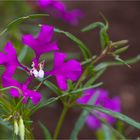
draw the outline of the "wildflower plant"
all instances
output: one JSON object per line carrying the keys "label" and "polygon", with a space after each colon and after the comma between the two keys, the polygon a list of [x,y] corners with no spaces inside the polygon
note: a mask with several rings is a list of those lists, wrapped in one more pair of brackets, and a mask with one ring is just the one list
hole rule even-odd
{"label": "wildflower plant", "polygon": [[[67,112],[72,108],[79,108],[83,110],[75,124],[70,136],[71,139],[77,139],[79,133],[83,127],[85,122],[94,131],[105,130],[102,132],[111,133],[113,138],[124,138],[124,136],[117,131],[112,125],[117,119],[135,127],[140,129],[140,123],[126,116],[121,113],[121,102],[119,96],[110,98],[107,91],[101,88],[102,82],[96,83],[97,79],[111,66],[125,65],[131,67],[130,65],[139,61],[140,57],[139,55],[133,58],[125,60],[121,59],[120,55],[128,49],[128,40],[112,41],[108,33],[109,25],[103,15],[104,22],[96,22],[87,26],[81,30],[83,33],[99,27],[100,49],[100,54],[95,56],[93,54],[89,49],[82,41],[72,34],[57,28],[52,25],[42,24],[31,25],[31,29],[33,26],[39,31],[37,36],[29,31],[26,34],[22,32],[22,36],[20,39],[22,45],[18,47],[22,50],[19,55],[11,40],[10,42],[9,40],[4,47],[3,51],[0,52],[0,65],[5,68],[1,76],[1,80],[2,86],[0,90],[1,119],[6,128],[13,133],[13,139],[20,137],[21,140],[28,139],[33,139],[31,116],[41,108],[46,107],[55,102],[60,101],[63,105],[63,110],[57,124],[53,134],[50,133],[48,128],[43,123],[39,123],[45,135],[45,139],[57,139]],[[74,58],[70,59],[67,59],[67,54],[60,49],[58,40],[54,36],[55,34],[64,35],[76,44],[81,52],[82,57],[82,61],[79,61]],[[39,14],[22,17],[12,22],[1,32],[1,36],[7,33],[9,34],[12,29],[28,19],[35,18],[48,15],[40,14]],[[30,65],[23,64],[20,58],[25,58],[29,55],[27,49],[29,48],[33,50],[34,56],[30,61]],[[49,55],[50,51],[53,58],[52,62],[53,66],[49,71],[47,68],[48,62],[41,58],[43,54]],[[40,87],[44,86],[52,91],[53,97],[47,98],[41,92]],[[18,69],[22,70],[22,73],[26,74],[26,76],[22,82],[15,78]],[[109,56],[113,57],[113,61],[104,61],[104,58]],[[29,86],[34,80],[38,82],[38,85],[34,87]],[[106,140],[108,135],[103,135]],[[55,81],[50,80],[54,77]],[[22,75],[18,75],[19,79]],[[25,44],[26,46],[22,49]],[[46,94],[48,94],[46,89]]]}

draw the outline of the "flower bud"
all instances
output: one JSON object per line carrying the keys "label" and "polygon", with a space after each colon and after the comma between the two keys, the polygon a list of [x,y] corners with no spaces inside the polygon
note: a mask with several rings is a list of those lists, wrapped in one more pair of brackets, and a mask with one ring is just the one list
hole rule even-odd
{"label": "flower bud", "polygon": [[19,135],[21,139],[22,140],[24,140],[25,130],[25,128],[22,117],[20,117],[19,122]]}
{"label": "flower bud", "polygon": [[14,120],[14,132],[17,136],[18,135],[19,129],[18,124],[16,120]]}

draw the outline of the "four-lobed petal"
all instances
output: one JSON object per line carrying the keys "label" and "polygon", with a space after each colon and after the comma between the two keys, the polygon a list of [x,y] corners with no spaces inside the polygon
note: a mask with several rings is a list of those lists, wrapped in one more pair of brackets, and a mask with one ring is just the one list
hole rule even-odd
{"label": "four-lobed petal", "polygon": [[81,66],[79,62],[75,60],[70,60],[66,62],[65,61],[66,57],[67,57],[65,53],[55,52],[54,55],[54,65],[53,70],[49,72],[50,75],[54,75],[56,77],[57,83],[60,88],[60,89],[65,90],[69,89],[68,88],[67,84],[67,80],[69,80],[74,81],[78,79],[81,74],[82,70]]}
{"label": "four-lobed petal", "polygon": [[28,47],[32,48],[36,55],[36,56],[35,60],[37,61],[38,64],[39,58],[42,54],[47,53],[53,51],[59,50],[58,46],[56,41],[51,41],[54,34],[54,28],[51,26],[46,25],[42,25],[41,28],[40,32],[37,37],[38,38],[34,38],[33,35],[29,34],[23,36],[22,39],[23,44],[27,45]]}

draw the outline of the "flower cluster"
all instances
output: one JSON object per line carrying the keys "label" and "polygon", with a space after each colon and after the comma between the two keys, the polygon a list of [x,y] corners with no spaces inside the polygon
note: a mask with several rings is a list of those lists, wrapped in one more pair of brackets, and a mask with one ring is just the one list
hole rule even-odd
{"label": "flower cluster", "polygon": [[64,3],[59,0],[39,0],[37,1],[37,5],[38,5],[40,9],[49,14],[58,18],[60,18],[69,23],[73,25],[77,25],[78,23],[78,19],[79,19],[83,17],[83,13],[78,9],[73,9],[75,10],[68,11],[66,5]]}
{"label": "flower cluster", "polygon": [[[57,43],[56,41],[52,41],[52,39],[54,32],[54,28],[51,26],[46,25],[42,25],[41,28],[40,32],[36,38],[31,34],[24,35],[22,38],[22,42],[33,50],[35,54],[35,58],[33,58],[32,63],[32,68],[30,69],[26,67],[20,63],[17,57],[16,51],[11,42],[7,43],[4,48],[4,52],[0,52],[0,56],[1,60],[0,61],[0,65],[4,65],[6,69],[2,76],[2,83],[3,87],[5,87],[14,86],[18,88],[22,91],[22,96],[17,89],[13,88],[11,88],[9,92],[10,92],[11,96],[15,97],[19,97],[23,96],[23,103],[26,103],[29,98],[32,100],[33,104],[37,104],[41,99],[41,97],[42,97],[40,93],[34,90],[30,90],[28,87],[33,78],[43,78],[48,75],[55,76],[58,85],[61,90],[67,90],[67,80],[69,80],[73,81],[77,80],[80,75],[82,71],[82,70],[81,66],[79,62],[75,60],[70,60],[65,62],[65,60],[67,56],[65,53],[59,52],[58,53],[59,48]],[[44,65],[45,65],[44,61],[40,62],[40,56],[45,53],[51,52],[53,51],[54,53],[54,64],[53,69],[49,71],[45,71],[44,69]],[[15,70],[19,67],[23,69],[23,70],[27,72],[29,76],[24,83],[20,83],[12,77],[14,76]]]}
{"label": "flower cluster", "polygon": [[[94,104],[94,105],[98,106],[102,106],[103,107],[111,110],[116,112],[120,112],[121,110],[121,105],[120,98],[118,97],[113,97],[111,100],[108,96],[108,92],[106,90],[102,89],[89,89],[84,92],[83,96],[78,99],[77,98],[77,103],[82,104],[87,104],[93,96],[97,93],[98,93],[98,96]],[[103,119],[109,123],[111,124],[115,122],[115,118],[112,117],[101,112],[93,110],[87,117],[86,120],[86,124],[92,129],[96,129],[101,128],[102,124],[99,118],[98,119],[98,115],[101,119]],[[96,113],[96,117],[95,115]]]}

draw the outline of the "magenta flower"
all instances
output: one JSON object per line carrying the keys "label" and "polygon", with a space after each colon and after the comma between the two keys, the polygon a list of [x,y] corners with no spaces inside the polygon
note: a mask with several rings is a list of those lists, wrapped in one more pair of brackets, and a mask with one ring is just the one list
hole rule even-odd
{"label": "magenta flower", "polygon": [[[121,110],[121,104],[120,99],[119,97],[115,97],[111,99],[108,96],[108,92],[106,90],[100,89],[89,89],[91,90],[87,90],[83,93],[85,94],[77,100],[77,103],[82,104],[87,104],[88,102],[95,93],[98,92],[99,94],[94,105],[99,106],[101,106],[105,108],[109,109],[113,111],[120,112]],[[100,120],[95,116],[93,115],[95,114],[89,114],[86,119],[86,124],[92,129],[96,129],[101,128],[102,125],[101,124]],[[96,113],[100,118],[104,119],[109,123],[111,124],[115,122],[115,118],[112,117],[101,112],[93,110],[93,113]]]}
{"label": "magenta flower", "polygon": [[10,76],[11,75],[13,74],[17,66],[19,66],[19,63],[17,57],[16,52],[11,42],[9,42],[5,45],[4,50],[6,52],[1,53],[3,52],[0,52],[0,65],[4,65],[5,67],[9,67],[9,70],[6,70],[5,73]]}
{"label": "magenta flower", "polygon": [[54,28],[51,26],[46,25],[42,25],[41,28],[40,32],[37,38],[34,38],[32,34],[24,35],[22,38],[23,43],[27,45],[28,46],[33,49],[36,55],[37,56],[33,59],[33,63],[31,73],[36,77],[42,78],[44,77],[44,73],[43,69],[44,65],[44,61],[40,63],[39,64],[39,59],[42,54],[52,51],[59,50],[58,46],[57,45],[56,41],[53,42],[51,41],[54,33]]}
{"label": "magenta flower", "polygon": [[24,35],[22,38],[23,44],[24,44],[33,49],[36,55],[36,61],[38,61],[40,56],[44,53],[46,53],[52,51],[59,50],[58,46],[57,45],[56,41],[53,42],[51,41],[54,34],[54,28],[51,26],[46,25],[42,25],[41,28],[40,32],[37,38],[34,38],[32,34]]}
{"label": "magenta flower", "polygon": [[68,86],[67,88],[67,80],[69,80],[74,81],[78,79],[81,74],[82,70],[81,66],[79,62],[75,60],[70,60],[66,62],[64,62],[67,56],[66,54],[58,52],[55,52],[54,57],[54,67],[52,71],[48,72],[46,72],[47,76],[48,74],[53,75],[56,77],[57,83],[60,88],[60,89],[65,90],[67,90]]}
{"label": "magenta flower", "polygon": [[10,91],[9,90],[11,96],[16,97],[22,97],[23,95],[23,103],[26,103],[29,97],[31,99],[33,104],[37,104],[41,99],[42,98],[41,94],[33,90],[28,89],[28,84],[30,83],[31,79],[31,77],[28,78],[24,84],[22,84],[15,80],[11,77],[7,77],[7,75],[3,74],[2,79],[2,83],[3,87],[5,87],[14,86],[18,88],[22,91],[21,95],[18,90],[14,88],[11,88]]}
{"label": "magenta flower", "polygon": [[11,42],[9,42],[5,45],[4,50],[4,52],[0,52],[0,65],[4,65],[6,68],[5,73],[4,71],[5,75],[10,76],[12,76],[14,73],[17,67],[20,67],[25,70],[28,71],[28,69],[19,63],[17,56],[16,51]]}
{"label": "magenta flower", "polygon": [[[67,90],[67,80],[69,80],[73,81],[77,80],[81,73],[81,66],[79,62],[75,60],[70,60],[66,62],[64,62],[65,58],[66,58],[66,54],[55,52],[54,63],[54,69],[48,72],[44,72],[43,68],[44,68],[45,61],[39,62],[40,56],[45,53],[58,50],[58,47],[56,41],[53,42],[51,41],[54,33],[54,28],[51,26],[43,25],[42,27],[41,25],[41,30],[37,38],[35,38],[30,34],[23,36],[22,41],[23,39],[23,43],[27,45],[34,50],[36,56],[33,60],[32,64],[32,68],[31,70],[27,69],[24,65],[20,64],[17,58],[16,50],[14,48],[12,44],[13,43],[8,42],[4,48],[4,52],[0,52],[0,59],[1,57],[0,65],[5,65],[6,69],[2,76],[2,83],[3,87],[5,87],[14,86],[18,88],[22,91],[21,95],[18,90],[14,88],[10,89],[10,92],[11,96],[15,97],[19,97],[24,96],[23,101],[25,104],[28,98],[32,99],[33,104],[37,104],[41,99],[42,96],[37,92],[33,90],[28,89],[28,85],[29,85],[33,78],[37,77],[38,78],[44,78],[45,75],[52,75],[56,76],[56,79],[59,86],[62,90]],[[15,70],[19,67],[26,71],[29,75],[25,83],[19,83],[17,80],[13,79],[13,74],[14,76]]]}
{"label": "magenta flower", "polygon": [[78,20],[83,17],[83,13],[78,9],[75,9],[71,11],[68,11],[66,5],[62,2],[59,0],[38,0],[37,3],[37,4],[40,8],[40,9],[49,14],[58,18],[60,18],[69,23],[73,25],[77,25],[78,24]]}
{"label": "magenta flower", "polygon": [[9,42],[5,45],[4,50],[4,52],[0,52],[0,59],[1,57],[0,65],[4,65],[6,67],[5,71],[2,76],[2,83],[3,87],[15,86],[22,90],[23,95],[20,95],[17,89],[14,88],[10,89],[10,92],[11,96],[16,97],[18,97],[23,96],[24,98],[24,102],[29,98],[31,98],[32,102],[35,104],[39,102],[41,98],[41,95],[38,93],[34,91],[28,89],[27,86],[29,84],[30,80],[28,79],[25,84],[21,84],[17,82],[17,81],[12,78],[14,74],[16,69],[18,68],[16,67],[20,67],[22,68],[26,71],[29,72],[27,68],[20,64],[17,58],[16,50],[14,48],[11,42]]}
{"label": "magenta flower", "polygon": [[65,63],[64,61],[66,57],[66,54],[55,52],[54,63],[54,67],[52,71],[44,73],[43,66],[44,68],[44,61],[40,63],[39,64],[39,59],[42,54],[47,52],[52,51],[58,50],[58,46],[57,46],[56,42],[51,43],[51,40],[54,33],[54,28],[51,26],[43,25],[41,28],[41,29],[40,33],[36,39],[34,39],[32,35],[27,35],[23,36],[23,43],[27,45],[33,49],[35,51],[36,57],[33,61],[33,63],[31,73],[32,74],[36,77],[43,78],[45,73],[47,75],[52,75],[56,76],[56,79],[59,86],[62,90],[67,90],[67,80],[70,80],[75,81],[80,76],[81,72],[81,67],[80,63],[75,60],[69,60],[69,61]]}

